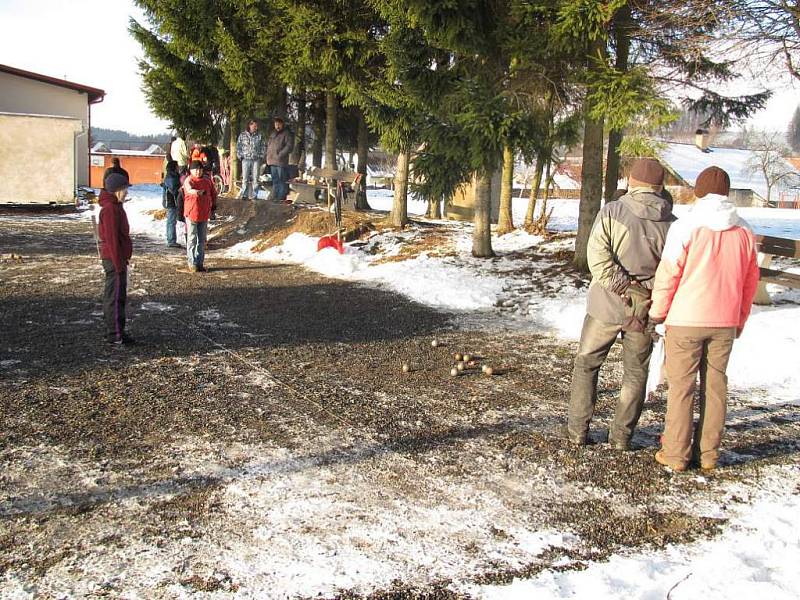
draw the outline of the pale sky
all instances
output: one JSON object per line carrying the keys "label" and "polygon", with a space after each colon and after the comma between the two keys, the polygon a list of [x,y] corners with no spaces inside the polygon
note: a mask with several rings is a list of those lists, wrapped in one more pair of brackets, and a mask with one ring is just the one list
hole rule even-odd
{"label": "pale sky", "polygon": [[[140,89],[137,60],[143,54],[140,46],[127,32],[128,20],[132,15],[142,22],[140,10],[129,0],[0,0],[0,63],[54,77],[58,77],[105,90],[106,96],[103,102],[92,107],[92,122],[94,126],[118,129],[140,134],[165,132],[169,124],[152,114]],[[790,89],[787,78],[782,82],[769,82],[780,87],[766,109],[754,117],[749,124],[757,128],[784,131],[800,99],[798,88]]]}
{"label": "pale sky", "polygon": [[169,124],[153,115],[140,89],[141,81],[138,72],[137,59],[143,55],[140,45],[127,33],[128,21],[131,15],[143,22],[139,8],[127,0],[0,0],[0,63],[14,67],[102,89],[106,92],[104,102],[92,106],[92,125],[143,134],[165,132]]}

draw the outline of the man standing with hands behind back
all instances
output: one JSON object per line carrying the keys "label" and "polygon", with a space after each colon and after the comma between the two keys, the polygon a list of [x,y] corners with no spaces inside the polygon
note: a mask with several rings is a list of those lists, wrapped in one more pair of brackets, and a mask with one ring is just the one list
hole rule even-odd
{"label": "man standing with hands behind back", "polygon": [[652,349],[651,334],[646,331],[650,294],[669,228],[674,220],[671,202],[663,197],[664,168],[655,159],[639,159],[633,165],[629,176],[628,191],[619,200],[605,204],[598,214],[588,240],[587,255],[592,278],[588,293],[587,312],[574,365],[566,435],[569,442],[579,446],[585,445],[597,398],[597,387],[600,368],[617,338],[621,334],[624,374],[613,422],[609,432],[609,442],[614,449],[627,451],[643,407],[649,360]]}

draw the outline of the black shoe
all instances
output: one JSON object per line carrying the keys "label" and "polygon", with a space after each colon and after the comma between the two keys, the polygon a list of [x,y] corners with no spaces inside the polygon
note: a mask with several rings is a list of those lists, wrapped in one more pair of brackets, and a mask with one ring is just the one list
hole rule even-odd
{"label": "black shoe", "polygon": [[197,272],[208,272],[208,270],[206,267],[202,266],[197,266],[196,269]]}
{"label": "black shoe", "polygon": [[120,343],[121,343],[125,345],[133,345],[137,343],[135,338],[125,333],[123,333],[120,339]]}

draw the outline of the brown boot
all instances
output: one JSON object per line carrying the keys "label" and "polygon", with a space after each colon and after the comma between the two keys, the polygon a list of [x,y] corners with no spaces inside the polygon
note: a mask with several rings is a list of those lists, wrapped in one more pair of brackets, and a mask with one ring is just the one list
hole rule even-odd
{"label": "brown boot", "polygon": [[708,458],[704,460],[699,456],[699,452],[693,451],[691,460],[690,465],[692,466],[699,467],[702,471],[707,472],[714,471],[717,467],[717,460]]}
{"label": "brown boot", "polygon": [[678,461],[674,461],[667,458],[664,454],[663,450],[659,450],[655,455],[655,459],[658,463],[671,469],[676,472],[681,472],[686,471],[687,467],[686,463]]}

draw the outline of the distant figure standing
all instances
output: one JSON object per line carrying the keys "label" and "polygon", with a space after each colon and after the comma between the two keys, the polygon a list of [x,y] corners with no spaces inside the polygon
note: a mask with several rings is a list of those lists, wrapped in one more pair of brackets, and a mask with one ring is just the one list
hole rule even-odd
{"label": "distant figure standing", "polygon": [[188,269],[178,269],[183,272],[205,272],[204,260],[209,220],[212,212],[215,208],[217,194],[210,177],[204,176],[202,163],[194,160],[190,165],[190,174],[185,180],[182,187],[184,194],[184,214],[186,218],[187,234],[187,253]]}
{"label": "distant figure standing", "polygon": [[266,161],[271,171],[273,202],[282,202],[286,200],[289,191],[288,184],[288,174],[289,156],[293,148],[293,135],[285,127],[284,120],[280,117],[273,118],[274,130],[270,135],[267,145],[266,156]]}
{"label": "distant figure standing", "polygon": [[263,137],[258,131],[259,127],[257,120],[253,119],[249,121],[247,130],[240,133],[237,139],[237,153],[242,163],[242,188],[238,196],[239,199],[255,200],[257,196],[258,182],[261,164],[265,154],[265,145]]}
{"label": "distant figure standing", "polygon": [[168,161],[165,175],[161,185],[163,189],[162,201],[162,205],[166,210],[166,236],[167,246],[171,248],[177,248],[181,246],[177,243],[176,229],[178,213],[178,197],[181,185],[180,177],[176,161]]}
{"label": "distant figure standing", "polygon": [[106,169],[103,176],[103,187],[105,187],[106,181],[109,175],[116,173],[124,176],[127,181],[130,182],[129,174],[126,170],[122,168],[120,163],[120,159],[115,156],[112,160],[112,166]]}
{"label": "distant figure standing", "polygon": [[218,149],[212,144],[207,144],[200,149],[203,157],[204,171],[210,175],[220,175],[220,155]]}
{"label": "distant figure standing", "polygon": [[171,144],[169,153],[172,159],[177,162],[179,172],[184,172],[187,168],[189,161],[189,156],[187,146],[185,140],[178,134],[174,139]]}
{"label": "distant figure standing", "polygon": [[[726,414],[727,386],[726,370],[734,341],[741,334],[750,313],[760,274],[756,259],[756,241],[746,222],[740,218],[734,205],[729,199],[730,179],[727,172],[713,165],[701,172],[697,178],[694,190],[696,201],[689,212],[676,221],[668,233],[662,259],[657,269],[649,313],[651,322],[666,322],[665,350],[668,387],[667,408],[661,449],[655,455],[656,462],[682,472],[693,462],[706,471],[716,469]],[[693,407],[698,372],[700,381],[699,406],[699,421],[693,429]]]}
{"label": "distant figure standing", "polygon": [[133,343],[133,339],[125,333],[126,318],[127,274],[127,266],[132,254],[132,247],[127,216],[123,207],[129,185],[127,177],[119,173],[111,173],[105,180],[99,199],[100,210],[98,231],[100,254],[105,275],[105,282],[103,300],[103,308],[107,342],[115,344],[126,344]]}
{"label": "distant figure standing", "polygon": [[161,169],[162,180],[165,178],[167,170],[167,166],[169,162],[173,160],[171,156],[171,145],[173,141],[175,141],[176,137],[172,136],[169,144],[167,144],[166,149],[165,156],[162,163],[162,171]]}
{"label": "distant figure standing", "polygon": [[204,156],[202,150],[202,145],[198,142],[194,142],[191,150],[189,159],[190,163],[196,161],[204,162]]}

